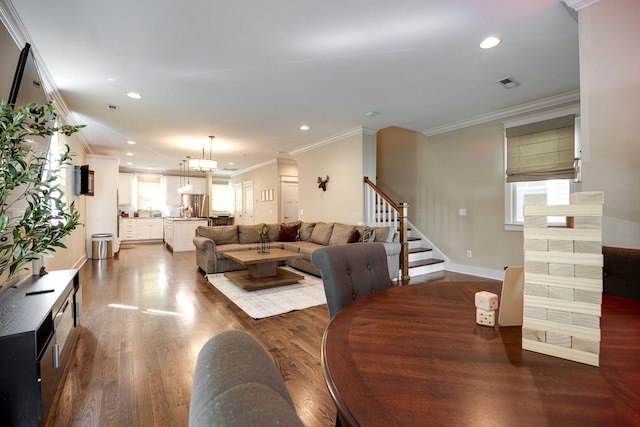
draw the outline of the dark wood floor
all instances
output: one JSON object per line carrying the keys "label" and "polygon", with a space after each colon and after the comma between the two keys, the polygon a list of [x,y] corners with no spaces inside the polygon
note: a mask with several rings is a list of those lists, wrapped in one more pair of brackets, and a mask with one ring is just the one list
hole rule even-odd
{"label": "dark wood floor", "polygon": [[[194,252],[173,253],[159,244],[124,245],[115,259],[87,261],[80,274],[83,291],[82,324],[75,354],[46,425],[55,426],[186,426],[193,372],[199,350],[211,336],[228,329],[242,329],[256,337],[273,356],[285,380],[299,415],[306,426],[332,426],[335,419],[335,408],[325,385],[320,364],[320,349],[323,332],[328,322],[328,313],[325,305],[260,320],[253,320],[210,285],[196,267]],[[476,277],[444,272],[412,279],[411,284],[430,281],[483,280]]]}

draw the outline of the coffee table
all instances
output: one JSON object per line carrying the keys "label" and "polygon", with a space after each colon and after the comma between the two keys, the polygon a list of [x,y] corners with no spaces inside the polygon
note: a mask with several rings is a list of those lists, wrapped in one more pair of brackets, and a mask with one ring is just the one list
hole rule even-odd
{"label": "coffee table", "polygon": [[258,253],[257,250],[249,250],[223,253],[225,257],[247,266],[247,270],[242,270],[227,272],[223,273],[226,277],[242,288],[249,291],[296,283],[305,277],[303,275],[278,267],[278,262],[296,258],[302,258],[303,254],[282,249],[276,248],[272,248],[269,253],[265,254]]}

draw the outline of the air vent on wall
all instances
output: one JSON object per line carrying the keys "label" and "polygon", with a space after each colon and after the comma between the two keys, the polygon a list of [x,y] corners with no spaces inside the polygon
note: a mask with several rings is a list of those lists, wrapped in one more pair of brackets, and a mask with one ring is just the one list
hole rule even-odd
{"label": "air vent on wall", "polygon": [[520,85],[519,83],[510,77],[506,77],[504,78],[499,80],[496,82],[500,84],[504,87],[508,89],[514,88]]}
{"label": "air vent on wall", "polygon": [[108,111],[113,112],[117,112],[119,111],[119,107],[117,105],[107,104],[106,106]]}

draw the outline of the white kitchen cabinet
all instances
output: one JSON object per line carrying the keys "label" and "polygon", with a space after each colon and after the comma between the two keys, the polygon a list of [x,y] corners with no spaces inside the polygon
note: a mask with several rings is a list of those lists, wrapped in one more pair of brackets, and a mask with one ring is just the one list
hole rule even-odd
{"label": "white kitchen cabinet", "polygon": [[162,218],[120,218],[120,239],[123,241],[132,240],[136,241],[141,240],[162,240],[164,234]]}
{"label": "white kitchen cabinet", "polygon": [[193,243],[193,238],[195,235],[195,231],[198,226],[208,226],[208,219],[185,219],[177,218],[175,219],[165,219],[165,232],[168,226],[171,230],[172,235],[168,238],[165,234],[165,244],[171,248],[174,252],[191,251],[195,251],[195,247]]}
{"label": "white kitchen cabinet", "polygon": [[192,189],[184,193],[188,194],[208,194],[207,178],[196,178],[192,177],[188,180],[192,187]]}
{"label": "white kitchen cabinet", "polygon": [[118,205],[120,206],[129,205],[133,205],[133,174],[129,173],[119,173],[118,192],[118,198],[119,196]]}
{"label": "white kitchen cabinet", "polygon": [[181,185],[181,178],[174,176],[165,176],[165,189],[166,201],[167,205],[176,206],[181,206],[181,194],[179,193],[179,189]]}

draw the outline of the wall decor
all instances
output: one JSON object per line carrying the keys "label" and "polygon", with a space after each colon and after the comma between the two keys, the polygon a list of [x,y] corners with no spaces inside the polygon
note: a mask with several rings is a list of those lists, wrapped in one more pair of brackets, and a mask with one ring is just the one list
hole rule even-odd
{"label": "wall decor", "polygon": [[318,182],[318,188],[320,188],[324,191],[326,191],[326,185],[329,180],[329,176],[327,175],[324,181],[321,177],[318,177],[317,184]]}

